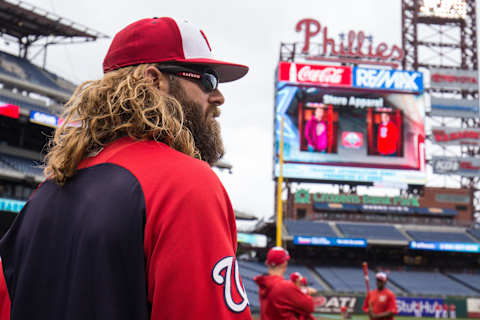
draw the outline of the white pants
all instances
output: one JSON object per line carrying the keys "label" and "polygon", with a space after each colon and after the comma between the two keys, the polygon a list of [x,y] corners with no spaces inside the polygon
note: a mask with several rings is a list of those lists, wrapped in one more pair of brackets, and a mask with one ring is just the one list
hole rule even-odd
{"label": "white pants", "polygon": [[457,311],[454,310],[450,311],[450,317],[451,319],[455,319],[456,317],[456,312]]}
{"label": "white pants", "polygon": [[422,315],[421,310],[417,309],[415,309],[414,312],[415,317],[420,318],[421,318]]}
{"label": "white pants", "polygon": [[435,318],[438,318],[436,319],[440,318],[441,315],[443,311],[441,310],[436,310],[435,313]]}

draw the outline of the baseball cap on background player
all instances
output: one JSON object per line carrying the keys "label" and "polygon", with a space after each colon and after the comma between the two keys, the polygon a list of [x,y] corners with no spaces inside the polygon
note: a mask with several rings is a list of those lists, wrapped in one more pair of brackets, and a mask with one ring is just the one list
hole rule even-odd
{"label": "baseball cap on background player", "polygon": [[387,280],[387,274],[383,272],[378,272],[376,275],[376,279],[380,280],[384,282],[388,281]]}
{"label": "baseball cap on background player", "polygon": [[266,262],[267,266],[271,266],[274,267],[279,265],[289,260],[290,258],[288,251],[284,249],[281,247],[274,247],[269,250],[267,254],[267,258]]}
{"label": "baseball cap on background player", "polygon": [[290,274],[290,280],[295,283],[298,280],[302,278],[302,275],[298,272],[294,272]]}
{"label": "baseball cap on background player", "polygon": [[307,278],[306,277],[302,277],[300,280],[300,281],[303,286],[307,286],[308,282]]}
{"label": "baseball cap on background player", "polygon": [[144,19],[134,22],[117,33],[112,41],[103,63],[103,69],[104,73],[124,67],[147,63],[177,64],[208,67],[216,73],[219,82],[227,82],[236,80],[244,76],[248,71],[248,66],[223,61],[215,59],[212,53],[211,47],[203,31],[186,21],[182,21],[167,17]]}

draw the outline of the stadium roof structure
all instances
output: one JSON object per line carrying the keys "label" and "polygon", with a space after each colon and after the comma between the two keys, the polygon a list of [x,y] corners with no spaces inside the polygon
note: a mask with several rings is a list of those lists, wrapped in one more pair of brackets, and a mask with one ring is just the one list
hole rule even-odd
{"label": "stadium roof structure", "polygon": [[27,56],[28,47],[42,39],[42,45],[76,43],[93,41],[103,38],[109,38],[106,34],[101,33],[85,26],[76,23],[72,21],[22,1],[12,1],[0,0],[0,37],[16,39],[21,47],[21,54],[25,59]]}

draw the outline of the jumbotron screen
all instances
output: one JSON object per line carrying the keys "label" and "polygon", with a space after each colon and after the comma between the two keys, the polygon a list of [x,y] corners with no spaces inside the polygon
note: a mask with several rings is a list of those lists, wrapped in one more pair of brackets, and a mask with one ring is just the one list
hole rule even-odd
{"label": "jumbotron screen", "polygon": [[[279,177],[279,150],[281,117],[284,119],[284,156],[283,177],[301,180],[312,180],[384,184],[403,184],[424,185],[426,180],[424,147],[425,135],[424,123],[425,113],[424,98],[420,87],[417,93],[402,93],[400,89],[380,87],[374,90],[359,86],[358,70],[343,67],[342,75],[348,80],[339,80],[340,87],[333,83],[318,85],[305,85],[299,77],[294,81],[277,81],[276,86],[275,125],[275,151],[274,176]],[[393,83],[398,77],[391,73],[390,82],[384,77],[385,83]],[[350,80],[343,73],[352,72]],[[379,81],[369,81],[373,85],[379,85]]]}

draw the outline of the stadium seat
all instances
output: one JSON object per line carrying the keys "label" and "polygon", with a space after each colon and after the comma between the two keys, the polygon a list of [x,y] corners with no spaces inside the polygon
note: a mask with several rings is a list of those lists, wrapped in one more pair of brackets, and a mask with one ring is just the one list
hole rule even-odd
{"label": "stadium seat", "polygon": [[411,230],[407,230],[407,233],[411,236],[413,240],[418,241],[446,242],[458,242],[469,243],[474,242],[466,233],[456,232],[437,232],[427,231]]}
{"label": "stadium seat", "polygon": [[408,241],[393,225],[371,224],[349,223],[337,223],[336,225],[346,238],[353,238],[379,239],[384,240],[393,240]]}
{"label": "stadium seat", "polygon": [[13,168],[28,175],[43,177],[43,169],[39,167],[42,164],[38,161],[33,160],[5,154],[0,154],[0,163],[6,164],[11,168]]}
{"label": "stadium seat", "polygon": [[75,85],[61,78],[56,75],[41,68],[33,64],[26,59],[11,55],[5,52],[0,52],[0,73],[25,81],[38,85],[69,94],[72,94],[75,88]]}
{"label": "stadium seat", "polygon": [[480,241],[480,229],[468,229],[467,232],[478,240]]}
{"label": "stadium seat", "polygon": [[449,277],[450,276],[456,280],[468,286],[472,287],[480,292],[480,274],[476,273],[477,274],[457,273],[449,273]]}
{"label": "stadium seat", "polygon": [[290,235],[314,236],[327,237],[339,237],[330,226],[328,223],[322,222],[303,221],[287,220],[285,223],[287,230]]}
{"label": "stadium seat", "polygon": [[459,282],[452,279],[438,272],[430,271],[432,272],[420,271],[393,271],[389,274],[389,278],[403,287],[407,291],[412,294],[442,295],[465,296],[478,296],[478,292],[466,287]]}

